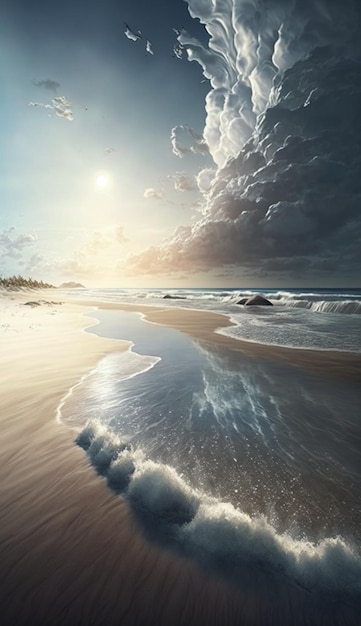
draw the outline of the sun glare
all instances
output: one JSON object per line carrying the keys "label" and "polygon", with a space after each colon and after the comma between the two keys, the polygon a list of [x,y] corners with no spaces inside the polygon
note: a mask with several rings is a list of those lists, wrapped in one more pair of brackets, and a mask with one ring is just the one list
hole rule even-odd
{"label": "sun glare", "polygon": [[102,190],[107,188],[109,184],[109,180],[108,176],[102,173],[101,174],[97,174],[95,178],[95,185],[98,190]]}

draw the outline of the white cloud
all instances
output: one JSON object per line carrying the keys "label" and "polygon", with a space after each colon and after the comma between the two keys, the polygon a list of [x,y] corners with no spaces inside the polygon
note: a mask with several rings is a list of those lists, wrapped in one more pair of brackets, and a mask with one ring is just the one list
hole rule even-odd
{"label": "white cloud", "polygon": [[45,109],[51,109],[55,108],[51,105],[38,102],[29,101],[29,106],[36,107],[44,108]]}
{"label": "white cloud", "polygon": [[215,179],[216,171],[214,168],[205,168],[199,172],[196,178],[197,184],[200,191],[205,194],[210,190],[213,180]]}
{"label": "white cloud", "polygon": [[38,107],[46,109],[54,110],[56,115],[65,119],[69,121],[74,121],[73,113],[71,109],[72,103],[64,96],[55,96],[51,101],[52,104],[48,104],[44,103],[30,101],[28,106]]}
{"label": "white cloud", "polygon": [[171,177],[174,182],[174,187],[176,191],[186,192],[187,191],[194,191],[198,189],[196,181],[194,177],[188,176],[184,173],[178,172]]}
{"label": "white cloud", "polygon": [[124,247],[130,240],[125,236],[123,227],[118,225],[113,225],[100,231],[94,231],[86,234],[85,241],[82,245],[77,248],[66,258],[59,258],[51,264],[51,270],[68,276],[88,278],[105,278],[113,275],[120,261],[124,256]]}
{"label": "white cloud", "polygon": [[64,96],[57,96],[52,99],[52,103],[55,111],[58,116],[63,117],[71,121],[73,120],[73,116],[72,112],[70,108],[73,104]]}
{"label": "white cloud", "polygon": [[164,198],[164,194],[163,191],[154,189],[155,188],[147,188],[144,192],[144,197],[148,199],[154,199],[159,200]]}
{"label": "white cloud", "polygon": [[209,151],[207,143],[202,135],[190,127],[182,125],[177,125],[171,129],[171,140],[172,150],[175,155],[181,158],[187,154],[208,154]]}
{"label": "white cloud", "polygon": [[22,258],[24,253],[28,248],[33,246],[37,239],[36,235],[29,233],[23,233],[17,234],[14,226],[0,231],[0,257],[10,257],[16,259]]}

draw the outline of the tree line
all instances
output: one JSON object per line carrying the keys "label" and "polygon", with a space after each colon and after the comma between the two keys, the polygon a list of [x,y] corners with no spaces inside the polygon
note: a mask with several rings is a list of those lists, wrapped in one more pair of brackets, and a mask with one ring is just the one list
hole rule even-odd
{"label": "tree line", "polygon": [[43,281],[39,281],[31,278],[25,278],[19,275],[6,278],[0,276],[0,288],[13,289],[21,288],[30,289],[34,289],[53,288],[54,285],[47,283]]}

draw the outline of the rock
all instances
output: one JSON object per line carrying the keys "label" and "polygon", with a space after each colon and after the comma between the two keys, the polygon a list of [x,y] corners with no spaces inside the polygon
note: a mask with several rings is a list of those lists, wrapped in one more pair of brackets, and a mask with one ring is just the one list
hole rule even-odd
{"label": "rock", "polygon": [[23,304],[29,306],[34,307],[41,306],[41,303],[37,301],[28,301]]}
{"label": "rock", "polygon": [[70,281],[72,282],[65,282],[60,285],[59,284],[59,288],[69,289],[70,288],[85,288],[84,285],[80,284],[81,283],[74,282]]}
{"label": "rock", "polygon": [[187,299],[183,296],[175,296],[168,294],[167,294],[163,296],[163,299]]}
{"label": "rock", "polygon": [[254,296],[249,298],[243,298],[236,304],[241,304],[247,306],[259,305],[260,306],[273,306],[273,305],[269,300],[258,294]]}

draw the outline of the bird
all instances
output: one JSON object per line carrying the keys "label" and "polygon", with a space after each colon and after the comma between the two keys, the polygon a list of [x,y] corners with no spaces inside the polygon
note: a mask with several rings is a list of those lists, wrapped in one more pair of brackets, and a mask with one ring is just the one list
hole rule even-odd
{"label": "bird", "polygon": [[148,39],[146,42],[146,52],[152,55],[154,55],[154,53],[152,49],[152,45],[150,41]]}
{"label": "bird", "polygon": [[141,31],[138,30],[136,34],[129,26],[126,22],[124,22],[126,29],[124,32],[127,38],[133,41],[137,41],[138,39],[142,39],[142,36]]}

